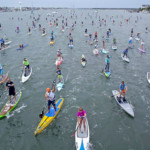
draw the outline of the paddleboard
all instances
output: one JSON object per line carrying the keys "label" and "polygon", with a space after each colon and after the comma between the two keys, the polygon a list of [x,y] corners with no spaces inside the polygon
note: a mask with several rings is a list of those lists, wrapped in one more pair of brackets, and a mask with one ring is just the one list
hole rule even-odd
{"label": "paddleboard", "polygon": [[28,35],[31,35],[32,33],[33,32],[28,32]]}
{"label": "paddleboard", "polygon": [[12,43],[12,41],[8,41],[4,43],[6,44],[4,45],[10,45],[8,44]]}
{"label": "paddleboard", "polygon": [[0,84],[4,83],[7,79],[8,77],[8,73],[6,73],[6,75],[5,73],[1,79],[0,77]]}
{"label": "paddleboard", "polygon": [[116,90],[112,90],[112,93],[115,99],[118,104],[119,105],[120,105],[123,110],[131,116],[134,117],[134,112],[131,104],[128,104],[130,103],[126,100],[127,101],[123,101],[123,96],[121,96],[121,102],[119,102],[119,97],[120,95],[118,91]]}
{"label": "paddleboard", "polygon": [[129,63],[130,62],[129,58],[125,56],[123,58],[123,54],[121,54],[121,57],[124,61]]}
{"label": "paddleboard", "polygon": [[38,125],[34,133],[36,135],[42,132],[55,118],[58,114],[61,108],[64,101],[64,98],[61,98],[57,100],[55,104],[56,104],[56,109],[57,111],[55,115],[55,111],[52,105],[50,108],[50,111],[44,115],[44,116]]}
{"label": "paddleboard", "polygon": [[62,64],[63,59],[61,58],[63,57],[58,57],[56,60],[56,64],[55,62],[56,66],[60,66],[58,65]]}
{"label": "paddleboard", "polygon": [[50,41],[50,45],[54,45],[55,41]]}
{"label": "paddleboard", "polygon": [[94,55],[98,55],[99,54],[99,50],[98,49],[94,49],[93,52]]}
{"label": "paddleboard", "polygon": [[69,48],[73,49],[72,48],[74,47],[72,43],[71,46],[69,43]]}
{"label": "paddleboard", "polygon": [[1,110],[0,113],[0,119],[5,118],[3,117],[7,117],[5,116],[12,111],[17,105],[20,99],[21,99],[22,93],[21,91],[17,93],[16,96],[16,103],[14,103],[14,99],[13,97],[12,100],[13,103],[10,103],[9,99],[7,102]]}
{"label": "paddleboard", "polygon": [[89,35],[85,33],[84,36],[88,36]]}
{"label": "paddleboard", "polygon": [[[23,73],[22,74],[22,78],[21,82],[23,83],[27,81],[30,77],[32,73],[32,67],[30,67],[30,72],[27,71],[27,69],[25,74],[25,67]],[[26,75],[26,76],[25,77],[25,75]]]}
{"label": "paddleboard", "polygon": [[101,48],[100,51],[101,52],[105,54],[109,53],[109,51]]}
{"label": "paddleboard", "polygon": [[46,36],[48,34],[46,33],[45,33],[40,36]]}
{"label": "paddleboard", "polygon": [[150,72],[147,72],[147,79],[150,84]]}
{"label": "paddleboard", "polygon": [[136,37],[135,39],[136,41],[140,41],[140,38]]}
{"label": "paddleboard", "polygon": [[59,82],[59,78],[57,81],[56,87],[59,92],[63,87],[64,85],[64,80],[62,75],[62,82]]}
{"label": "paddleboard", "polygon": [[146,53],[146,51],[140,48],[138,48],[139,51],[143,53]]}
{"label": "paddleboard", "polygon": [[85,122],[86,128],[86,132],[84,132],[84,130],[83,121],[81,127],[81,132],[79,132],[79,125],[78,121],[76,125],[75,140],[76,150],[88,150],[89,148],[89,144],[90,134],[88,121],[87,118]]}
{"label": "paddleboard", "polygon": [[6,46],[1,48],[0,47],[0,51],[6,50],[6,49],[10,48],[10,46]]}
{"label": "paddleboard", "polygon": [[86,65],[86,61],[82,61],[81,64],[84,68]]}
{"label": "paddleboard", "polygon": [[29,45],[25,44],[23,44],[23,48],[20,48],[20,47],[15,50],[21,50]]}
{"label": "paddleboard", "polygon": [[108,77],[106,78],[110,77],[111,73],[111,70],[109,69],[110,70],[105,72],[105,67],[104,69],[104,73],[105,77]]}
{"label": "paddleboard", "polygon": [[93,43],[93,41],[88,41],[88,42],[91,46]]}
{"label": "paddleboard", "polygon": [[117,46],[116,45],[112,45],[112,49],[115,50],[117,50]]}

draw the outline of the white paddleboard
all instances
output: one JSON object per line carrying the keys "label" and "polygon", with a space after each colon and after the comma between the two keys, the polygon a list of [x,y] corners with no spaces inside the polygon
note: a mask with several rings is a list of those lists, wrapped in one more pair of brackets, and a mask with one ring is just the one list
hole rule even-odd
{"label": "white paddleboard", "polygon": [[26,77],[25,74],[25,67],[23,72],[22,75],[22,83],[26,82],[30,77],[32,73],[32,67],[30,67],[30,72]]}
{"label": "white paddleboard", "polygon": [[123,54],[121,54],[121,57],[124,61],[129,63],[130,62],[129,58],[125,56],[123,58]]}
{"label": "white paddleboard", "polygon": [[90,133],[89,128],[88,121],[87,118],[85,123],[86,125],[86,132],[84,132],[84,130],[83,121],[81,127],[81,132],[79,132],[79,128],[78,125],[79,125],[77,121],[76,127],[75,138],[75,140],[76,150],[88,150],[89,149],[89,145]]}
{"label": "white paddleboard", "polygon": [[112,93],[115,99],[118,104],[119,105],[120,105],[123,110],[131,116],[134,117],[134,113],[131,103],[130,105],[126,99],[125,103],[123,100],[123,95],[120,100],[122,102],[119,102],[119,98],[120,94],[117,90],[112,90]]}

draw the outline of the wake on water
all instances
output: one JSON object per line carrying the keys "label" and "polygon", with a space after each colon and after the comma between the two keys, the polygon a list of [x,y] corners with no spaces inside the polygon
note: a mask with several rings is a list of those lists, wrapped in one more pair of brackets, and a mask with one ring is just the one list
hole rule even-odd
{"label": "wake on water", "polygon": [[24,104],[23,103],[21,107],[20,105],[20,107],[16,109],[12,112],[9,114],[9,113],[6,115],[7,119],[8,119],[13,116],[14,116],[15,112],[20,113],[21,111],[22,110],[26,107],[28,106]]}

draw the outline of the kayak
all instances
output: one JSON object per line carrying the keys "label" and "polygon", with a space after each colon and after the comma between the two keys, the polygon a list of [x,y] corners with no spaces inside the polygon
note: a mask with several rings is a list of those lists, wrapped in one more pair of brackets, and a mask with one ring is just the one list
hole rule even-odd
{"label": "kayak", "polygon": [[116,45],[112,45],[112,49],[115,50],[117,50],[117,46]]}
{"label": "kayak", "polygon": [[50,45],[54,45],[55,41],[50,41]]}
{"label": "kayak", "polygon": [[59,91],[63,88],[64,84],[64,80],[62,75],[62,82],[59,82],[59,78],[57,83],[56,86],[57,90]]}
{"label": "kayak", "polygon": [[73,44],[69,44],[69,48],[73,49],[72,48],[74,47]]}
{"label": "kayak", "polygon": [[6,49],[10,48],[10,46],[6,46],[1,48],[0,47],[0,51],[6,50]]}
{"label": "kayak", "polygon": [[30,67],[30,72],[27,71],[27,69],[25,74],[25,67],[23,72],[22,75],[22,83],[26,82],[30,77],[32,73],[32,67]]}
{"label": "kayak", "polygon": [[146,52],[144,49],[138,48],[139,51],[143,53],[147,53]]}
{"label": "kayak", "polygon": [[82,61],[81,64],[84,68],[86,65],[86,61]]}
{"label": "kayak", "polygon": [[6,44],[4,45],[10,45],[8,44],[12,43],[12,41],[8,41],[4,43]]}
{"label": "kayak", "polygon": [[46,33],[45,33],[40,36],[44,36],[48,34]]}
{"label": "kayak", "polygon": [[106,78],[110,77],[111,73],[111,70],[109,69],[110,70],[105,72],[105,67],[104,69],[104,73],[105,77],[108,77]]}
{"label": "kayak", "polygon": [[20,47],[15,50],[21,50],[29,45],[25,44],[23,44],[23,48],[20,48]]}
{"label": "kayak", "polygon": [[63,60],[62,57],[58,57],[56,60],[56,64],[55,62],[56,66],[57,66],[61,65]]}
{"label": "kayak", "polygon": [[[22,93],[21,91],[17,93],[16,96],[16,103],[10,103],[9,99],[7,102],[1,110],[0,113],[0,119],[5,118],[3,117],[7,117],[5,116],[12,111],[17,105],[20,99],[21,99]],[[14,102],[14,98],[13,97],[12,102]]]}
{"label": "kayak", "polygon": [[121,57],[124,61],[129,63],[130,62],[129,58],[125,56],[123,58],[123,54],[121,54]]}
{"label": "kayak", "polygon": [[147,72],[147,79],[150,84],[150,72]]}
{"label": "kayak", "polygon": [[7,72],[5,76],[4,74],[2,78],[0,78],[0,84],[4,83],[7,79],[8,78],[8,74]]}
{"label": "kayak", "polygon": [[38,125],[34,133],[36,135],[42,132],[55,118],[58,114],[61,108],[64,101],[64,98],[61,98],[57,100],[55,104],[56,104],[56,109],[57,111],[55,115],[55,111],[53,107],[54,106],[50,107],[50,111],[44,115],[44,116]]}
{"label": "kayak", "polygon": [[84,132],[84,130],[83,121],[81,127],[81,132],[79,132],[79,124],[78,121],[76,125],[75,140],[76,150],[88,150],[89,148],[89,141],[90,135],[88,122],[87,118],[85,122],[86,128],[86,132]]}
{"label": "kayak", "polygon": [[125,101],[123,101],[123,96],[121,96],[121,102],[119,102],[119,98],[120,94],[117,90],[113,90],[112,93],[116,101],[126,113],[128,113],[130,116],[134,117],[134,112],[131,104],[129,104],[127,100]]}
{"label": "kayak", "polygon": [[94,49],[93,52],[93,54],[98,55],[99,54],[99,50],[98,49]]}
{"label": "kayak", "polygon": [[101,52],[105,54],[109,53],[109,51],[101,48],[100,51]]}

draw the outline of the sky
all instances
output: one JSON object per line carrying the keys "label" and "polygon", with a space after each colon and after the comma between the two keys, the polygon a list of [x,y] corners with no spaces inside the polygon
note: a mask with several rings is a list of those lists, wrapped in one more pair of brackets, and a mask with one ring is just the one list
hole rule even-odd
{"label": "sky", "polygon": [[144,4],[149,4],[150,6],[150,0],[0,0],[0,7],[5,7],[3,6],[10,7],[19,7],[19,1],[20,1],[23,3],[21,4],[24,8],[25,6],[32,7],[60,7],[77,8],[138,8],[142,6]]}

